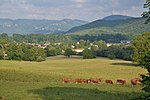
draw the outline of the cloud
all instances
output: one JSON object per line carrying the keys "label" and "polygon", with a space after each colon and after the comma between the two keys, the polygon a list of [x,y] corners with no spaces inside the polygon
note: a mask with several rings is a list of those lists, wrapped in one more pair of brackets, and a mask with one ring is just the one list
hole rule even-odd
{"label": "cloud", "polygon": [[143,8],[144,0],[1,0],[0,3],[0,18],[15,18],[13,19],[22,18],[26,18],[35,19],[33,18],[40,19],[66,19],[64,18],[80,19],[90,21],[97,19],[102,18],[108,15],[115,14],[120,14],[132,16],[140,16],[141,14],[144,10]]}
{"label": "cloud", "polygon": [[87,1],[85,0],[73,0],[74,2],[79,3],[85,3]]}

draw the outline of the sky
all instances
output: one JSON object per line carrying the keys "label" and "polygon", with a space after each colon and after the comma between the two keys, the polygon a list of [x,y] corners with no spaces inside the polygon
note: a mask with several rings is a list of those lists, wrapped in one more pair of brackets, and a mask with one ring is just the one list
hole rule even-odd
{"label": "sky", "polygon": [[71,19],[78,19],[88,21],[93,21],[97,19],[100,19],[106,16],[113,15],[126,15],[135,17],[139,17],[145,9],[143,9],[143,5],[146,0],[0,0],[0,18],[20,19],[47,19],[52,20]]}

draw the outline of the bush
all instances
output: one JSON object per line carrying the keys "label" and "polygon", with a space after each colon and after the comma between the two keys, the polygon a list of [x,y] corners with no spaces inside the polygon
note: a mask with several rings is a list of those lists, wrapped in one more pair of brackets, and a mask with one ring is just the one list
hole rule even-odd
{"label": "bush", "polygon": [[113,54],[109,54],[108,57],[110,59],[115,59],[117,57]]}
{"label": "bush", "polygon": [[40,56],[38,56],[36,60],[38,62],[46,61],[44,60],[46,59]]}
{"label": "bush", "polygon": [[84,50],[83,51],[83,59],[91,59],[96,58],[96,57],[92,51],[93,50],[86,49]]}

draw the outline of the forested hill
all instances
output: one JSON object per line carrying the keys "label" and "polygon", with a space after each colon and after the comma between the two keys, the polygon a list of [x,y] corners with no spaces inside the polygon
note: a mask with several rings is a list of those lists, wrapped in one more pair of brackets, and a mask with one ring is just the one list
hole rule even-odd
{"label": "forested hill", "polygon": [[90,23],[83,25],[75,27],[74,27],[65,33],[83,34],[85,33],[87,34],[91,34],[91,32],[94,33],[92,32],[99,33],[114,33],[129,34],[140,34],[144,32],[150,32],[150,23],[148,24],[144,24],[145,20],[144,18],[135,18],[119,19],[121,18],[117,19],[110,19],[110,17],[108,18],[106,18],[94,21]]}
{"label": "forested hill", "polygon": [[111,16],[107,16],[102,19],[105,20],[124,20],[134,18],[130,16],[120,15],[109,15]]}
{"label": "forested hill", "polygon": [[4,33],[11,34],[15,33],[22,34],[40,33],[62,33],[66,31],[75,26],[77,26],[82,25],[87,23],[86,21],[78,20],[67,19],[61,20],[40,20],[24,19],[19,19],[15,20],[7,19],[0,19],[0,33]]}

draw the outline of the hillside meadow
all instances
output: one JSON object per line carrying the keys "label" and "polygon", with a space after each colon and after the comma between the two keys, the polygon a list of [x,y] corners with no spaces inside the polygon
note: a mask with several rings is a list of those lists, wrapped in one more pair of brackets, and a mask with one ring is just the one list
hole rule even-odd
{"label": "hillside meadow", "polygon": [[[144,93],[141,89],[143,88],[139,85],[132,87],[130,81],[132,78],[139,77],[139,74],[143,74],[147,71],[138,66],[136,66],[129,61],[117,60],[110,60],[105,58],[89,59],[85,60],[80,57],[76,56],[70,57],[72,58],[67,58],[63,56],[56,56],[58,57],[53,57],[47,58],[47,60],[43,62],[36,62],[18,61],[14,61],[0,60],[0,96],[2,99],[11,100],[111,100],[126,100],[131,99],[137,97],[141,94],[145,94]],[[72,83],[62,83],[62,79],[66,77],[69,78],[102,78],[102,82],[98,84],[94,84],[90,83],[88,84],[84,83],[80,84]],[[127,82],[124,86],[116,84],[116,79],[125,79]],[[107,79],[111,79],[114,83],[113,85],[111,84],[106,84],[104,81]]]}

